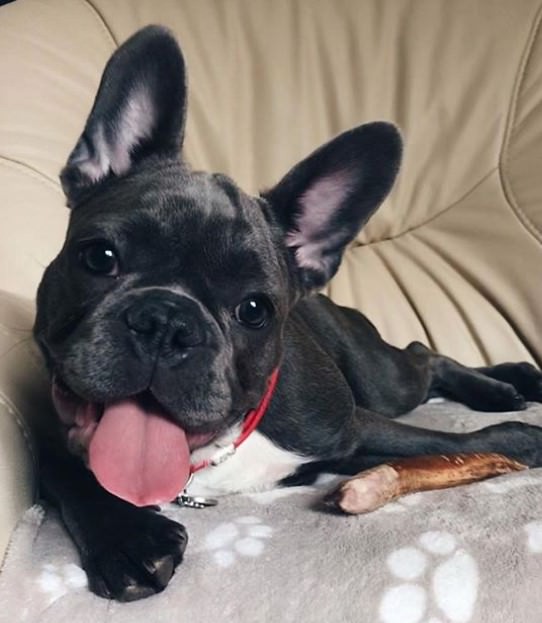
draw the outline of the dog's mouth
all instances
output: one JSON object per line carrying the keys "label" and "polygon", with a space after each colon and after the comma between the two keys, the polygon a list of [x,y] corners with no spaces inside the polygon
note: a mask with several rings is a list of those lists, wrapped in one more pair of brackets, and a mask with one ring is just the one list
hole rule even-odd
{"label": "dog's mouth", "polygon": [[103,487],[111,493],[137,506],[147,506],[171,501],[183,490],[189,477],[191,451],[208,443],[214,438],[214,433],[191,434],[174,422],[149,390],[134,396],[103,404],[91,402],[80,398],[60,379],[55,376],[52,386],[53,401],[59,417],[68,430],[68,443],[71,450],[83,455],[88,462],[89,467]]}

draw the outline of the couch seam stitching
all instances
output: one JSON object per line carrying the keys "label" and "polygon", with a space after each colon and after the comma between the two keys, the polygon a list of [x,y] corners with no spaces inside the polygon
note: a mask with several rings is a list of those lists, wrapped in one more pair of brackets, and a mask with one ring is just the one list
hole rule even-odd
{"label": "couch seam stitching", "polygon": [[378,244],[396,240],[406,235],[417,231],[423,228],[439,218],[451,209],[463,202],[481,186],[485,182],[490,178],[493,173],[498,170],[498,166],[494,166],[486,173],[467,191],[456,200],[429,218],[417,224],[398,233],[397,235],[372,241],[365,243],[357,241],[352,244],[351,248],[368,247]]}
{"label": "couch seam stitching", "polygon": [[59,183],[54,181],[51,177],[29,164],[6,156],[0,155],[0,165],[3,165],[29,175],[44,184],[60,192],[60,187]]}
{"label": "couch seam stitching", "polygon": [[89,10],[89,12],[93,14],[97,21],[100,25],[102,29],[113,44],[115,48],[119,48],[119,43],[113,33],[110,27],[101,11],[89,0],[82,0],[82,4],[86,6]]}
{"label": "couch seam stitching", "polygon": [[515,123],[520,93],[527,73],[530,60],[541,29],[542,21],[542,5],[539,6],[535,19],[527,40],[525,49],[522,55],[513,87],[511,99],[507,115],[505,129],[498,162],[499,177],[503,194],[508,206],[525,228],[538,242],[542,244],[542,232],[518,203],[511,185],[506,174],[509,159],[509,148]]}

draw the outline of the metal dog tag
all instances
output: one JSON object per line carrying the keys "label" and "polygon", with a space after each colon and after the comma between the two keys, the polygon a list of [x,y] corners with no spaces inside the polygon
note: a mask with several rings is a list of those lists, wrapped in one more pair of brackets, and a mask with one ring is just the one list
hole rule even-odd
{"label": "metal dog tag", "polygon": [[218,500],[212,498],[208,498],[201,496],[192,496],[182,493],[175,498],[175,503],[183,507],[201,509],[208,507],[215,506],[218,504]]}
{"label": "metal dog tag", "polygon": [[218,500],[201,496],[192,496],[187,493],[187,491],[194,478],[194,474],[192,471],[183,491],[177,495],[173,502],[182,507],[200,509],[218,505]]}

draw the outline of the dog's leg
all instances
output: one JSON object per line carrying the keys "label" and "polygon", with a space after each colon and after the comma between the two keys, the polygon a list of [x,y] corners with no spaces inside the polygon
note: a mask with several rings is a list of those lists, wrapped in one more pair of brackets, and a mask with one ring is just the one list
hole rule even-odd
{"label": "dog's leg", "polygon": [[131,601],[148,596],[163,590],[171,578],[177,565],[181,562],[187,542],[186,532],[183,526],[160,515],[150,508],[138,508],[106,492],[78,459],[56,449],[42,451],[41,462],[42,495],[59,509],[63,520],[79,551],[83,567],[87,574],[90,589],[98,595],[123,601]]}
{"label": "dog's leg", "polygon": [[503,455],[530,467],[542,467],[542,427],[535,426],[520,422],[507,422],[489,426],[470,433],[454,433],[438,431],[412,426],[388,417],[357,407],[342,429],[340,441],[322,455],[321,460],[304,464],[293,474],[280,482],[281,486],[294,486],[312,484],[322,472],[327,472],[354,475],[361,471],[404,458],[430,455],[485,454],[489,453]]}
{"label": "dog's leg", "polygon": [[345,461],[338,461],[333,467],[342,473],[354,473],[393,459],[426,455],[445,455],[463,453],[496,453],[504,455],[530,467],[542,467],[542,428],[519,422],[506,422],[486,427],[470,433],[454,433],[437,431],[411,426],[357,407],[354,417],[345,428],[342,438]]}
{"label": "dog's leg", "polygon": [[524,409],[527,401],[542,402],[542,373],[530,364],[524,362],[518,363],[507,363],[489,367],[470,368],[461,364],[450,358],[434,353],[420,343],[414,342],[405,351],[419,360],[427,359],[430,378],[428,397],[441,396],[458,401],[476,410],[483,411],[512,411]]}

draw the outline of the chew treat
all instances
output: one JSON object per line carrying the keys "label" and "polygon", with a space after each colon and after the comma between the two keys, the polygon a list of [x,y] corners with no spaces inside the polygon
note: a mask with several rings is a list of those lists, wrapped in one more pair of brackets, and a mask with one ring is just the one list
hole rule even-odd
{"label": "chew treat", "polygon": [[511,472],[527,469],[527,466],[500,454],[492,453],[478,453],[474,454],[432,455],[398,459],[361,472],[355,476],[343,482],[323,499],[327,507],[349,514],[358,514],[373,511],[400,496],[410,493],[453,487],[478,481]]}

